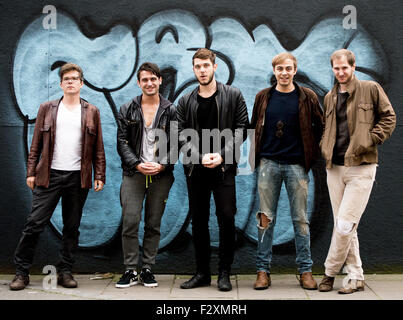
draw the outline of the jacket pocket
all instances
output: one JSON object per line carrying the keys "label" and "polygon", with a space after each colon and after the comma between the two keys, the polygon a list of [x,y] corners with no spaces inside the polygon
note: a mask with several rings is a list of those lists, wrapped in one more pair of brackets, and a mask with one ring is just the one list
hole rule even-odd
{"label": "jacket pocket", "polygon": [[369,152],[372,152],[374,149],[374,144],[372,140],[370,132],[367,130],[361,130],[358,135],[356,139],[357,143],[356,142],[356,146],[354,149],[354,155],[359,156]]}
{"label": "jacket pocket", "polygon": [[89,144],[92,145],[93,145],[96,135],[96,129],[93,127],[88,126],[86,127],[87,137],[87,141],[89,141]]}
{"label": "jacket pocket", "polygon": [[92,136],[95,136],[96,135],[96,131],[94,127],[91,127],[87,126],[86,129],[87,133]]}
{"label": "jacket pocket", "polygon": [[330,116],[332,113],[334,109],[334,107],[330,107],[332,108],[327,108],[325,112],[325,116],[326,118]]}
{"label": "jacket pocket", "polygon": [[358,118],[359,122],[372,124],[374,120],[374,108],[372,103],[359,103],[358,108]]}
{"label": "jacket pocket", "polygon": [[49,132],[51,127],[52,126],[48,124],[44,124],[42,128],[39,130],[42,132]]}
{"label": "jacket pocket", "polygon": [[138,129],[140,125],[140,121],[139,121],[136,119],[127,119],[127,129],[129,133],[129,135],[131,135],[138,130]]}
{"label": "jacket pocket", "polygon": [[333,149],[329,148],[331,127],[334,125],[333,120],[334,107],[333,107],[326,109],[324,113],[324,118],[325,124],[324,129],[321,140],[319,143],[319,147],[322,155],[324,159],[328,159],[331,155]]}

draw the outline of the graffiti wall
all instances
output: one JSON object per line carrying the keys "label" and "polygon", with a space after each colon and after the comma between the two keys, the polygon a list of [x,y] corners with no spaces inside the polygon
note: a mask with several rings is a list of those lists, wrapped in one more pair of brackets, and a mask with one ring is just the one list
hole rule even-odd
{"label": "graffiti wall", "polygon": [[[120,188],[122,173],[116,147],[116,118],[120,106],[140,93],[135,74],[142,62],[151,61],[160,65],[163,76],[162,94],[175,103],[184,94],[195,88],[196,84],[191,65],[192,56],[199,47],[208,47],[217,53],[217,80],[238,87],[244,95],[250,116],[255,95],[274,81],[270,58],[282,51],[291,51],[298,59],[297,82],[314,90],[322,101],[334,82],[329,62],[330,53],[339,48],[348,48],[357,55],[357,78],[365,80],[374,80],[382,84],[389,95],[398,117],[398,125],[392,139],[380,148],[380,164],[376,184],[359,230],[364,268],[378,272],[403,269],[403,254],[399,247],[403,242],[400,232],[403,217],[400,213],[402,201],[401,186],[401,155],[397,150],[402,135],[399,114],[400,103],[403,99],[399,86],[403,84],[399,77],[401,43],[397,29],[403,22],[393,14],[403,7],[397,1],[382,5],[371,1],[356,1],[349,6],[323,1],[320,5],[315,1],[219,1],[188,1],[186,5],[176,1],[149,1],[146,6],[139,1],[121,1],[113,4],[103,1],[38,3],[28,5],[19,0],[2,5],[2,44],[1,52],[0,171],[2,175],[0,229],[0,270],[13,270],[12,257],[29,210],[32,196],[25,184],[26,159],[40,102],[61,98],[58,74],[59,67],[67,61],[79,64],[84,70],[85,84],[80,95],[100,109],[107,164],[107,183],[101,193],[90,192],[84,210],[81,226],[76,272],[117,271],[122,270]],[[162,223],[160,249],[155,270],[161,272],[190,273],[194,268],[191,223],[188,208],[186,185],[182,164],[175,165],[175,182],[170,192]],[[241,149],[241,158],[236,182],[238,211],[236,215],[237,249],[234,267],[235,272],[254,272],[257,231],[255,214],[259,205],[256,184],[256,176],[247,163],[250,141],[246,140]],[[333,221],[327,193],[324,165],[320,160],[309,173],[308,213],[311,227],[314,270],[321,272],[329,244]],[[295,271],[294,235],[286,192],[284,186],[280,196],[274,239],[273,271]],[[33,269],[40,270],[44,265],[56,262],[63,224],[60,204],[41,238]],[[218,226],[212,199],[210,221],[211,247],[218,248]],[[143,233],[143,222],[139,232],[141,244]]]}

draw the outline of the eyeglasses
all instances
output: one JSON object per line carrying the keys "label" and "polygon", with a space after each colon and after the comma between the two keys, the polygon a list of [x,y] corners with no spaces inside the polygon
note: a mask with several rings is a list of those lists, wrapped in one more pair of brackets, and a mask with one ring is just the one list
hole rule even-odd
{"label": "eyeglasses", "polygon": [[276,134],[275,132],[276,137],[281,138],[283,136],[283,132],[284,124],[281,120],[279,121],[278,121],[276,125],[277,129]]}
{"label": "eyeglasses", "polygon": [[81,80],[81,78],[79,77],[66,77],[64,78],[63,78],[62,82],[67,82],[71,81],[75,82]]}

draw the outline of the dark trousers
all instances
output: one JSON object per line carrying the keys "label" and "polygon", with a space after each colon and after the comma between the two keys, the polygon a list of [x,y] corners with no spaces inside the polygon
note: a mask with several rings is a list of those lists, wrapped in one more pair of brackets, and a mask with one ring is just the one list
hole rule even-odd
{"label": "dark trousers", "polygon": [[[174,181],[174,177],[172,172],[163,172],[154,176],[146,176],[137,171],[133,176],[123,176],[121,189],[122,219],[122,245],[126,269],[132,269],[136,271],[139,259],[139,244],[138,233],[143,206],[145,203],[143,245],[142,268],[151,268],[155,263],[159,245],[161,221],[170,189]],[[151,182],[146,181],[151,179]]]}
{"label": "dark trousers", "polygon": [[31,211],[28,217],[21,237],[15,252],[14,261],[16,265],[16,274],[28,275],[33,261],[36,246],[41,233],[49,222],[54,211],[61,197],[62,200],[62,216],[63,220],[62,241],[62,246],[60,252],[60,261],[57,265],[58,273],[71,272],[74,261],[74,253],[78,246],[79,232],[79,228],[82,215],[82,211],[89,189],[81,189],[80,171],[63,171],[51,169],[49,188],[35,186],[33,193],[33,198]]}
{"label": "dark trousers", "polygon": [[236,203],[235,172],[222,172],[220,166],[213,169],[203,168],[195,168],[190,177],[187,177],[187,183],[189,199],[189,207],[192,219],[192,230],[196,261],[197,272],[206,273],[210,273],[210,262],[211,256],[209,227],[210,203],[211,193],[213,193],[216,209],[216,213],[219,229],[219,272],[224,271],[230,272],[234,257],[235,245],[235,225]]}

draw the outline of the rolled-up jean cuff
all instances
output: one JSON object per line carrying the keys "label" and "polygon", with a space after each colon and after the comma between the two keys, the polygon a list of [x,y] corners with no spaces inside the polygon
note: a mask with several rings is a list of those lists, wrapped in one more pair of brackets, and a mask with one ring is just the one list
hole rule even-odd
{"label": "rolled-up jean cuff", "polygon": [[270,272],[268,269],[264,269],[260,268],[256,270],[258,271],[256,272],[262,272],[262,271],[267,273],[269,276]]}

